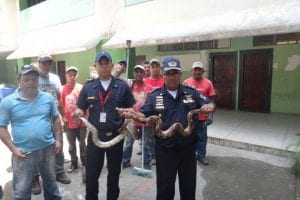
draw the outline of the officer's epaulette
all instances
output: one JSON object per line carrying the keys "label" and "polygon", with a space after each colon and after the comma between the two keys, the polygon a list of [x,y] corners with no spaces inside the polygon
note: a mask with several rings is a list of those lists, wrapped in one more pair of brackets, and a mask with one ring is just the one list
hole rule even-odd
{"label": "officer's epaulette", "polygon": [[90,83],[91,82],[95,80],[96,79],[90,78],[89,79],[88,78],[84,84]]}
{"label": "officer's epaulette", "polygon": [[156,88],[150,91],[150,93],[152,93],[161,89],[163,88]]}
{"label": "officer's epaulette", "polygon": [[196,88],[190,86],[184,85],[183,86],[189,89],[196,90],[197,92]]}
{"label": "officer's epaulette", "polygon": [[127,81],[120,77],[115,77],[116,80],[119,80],[125,83],[127,83]]}

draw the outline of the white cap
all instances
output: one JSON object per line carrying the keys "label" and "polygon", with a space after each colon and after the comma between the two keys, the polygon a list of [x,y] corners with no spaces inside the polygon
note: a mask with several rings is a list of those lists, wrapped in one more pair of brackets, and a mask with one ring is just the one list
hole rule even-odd
{"label": "white cap", "polygon": [[192,69],[196,68],[200,68],[205,69],[204,64],[200,62],[194,62],[192,66]]}
{"label": "white cap", "polygon": [[145,70],[143,66],[141,65],[136,65],[133,70],[138,69],[140,69],[144,71]]}
{"label": "white cap", "polygon": [[150,65],[154,64],[152,63],[156,63],[160,64],[160,62],[158,61],[159,60],[154,58],[150,60]]}
{"label": "white cap", "polygon": [[71,66],[67,68],[66,71],[67,72],[71,71],[72,70],[78,72],[78,68],[74,67],[75,66]]}

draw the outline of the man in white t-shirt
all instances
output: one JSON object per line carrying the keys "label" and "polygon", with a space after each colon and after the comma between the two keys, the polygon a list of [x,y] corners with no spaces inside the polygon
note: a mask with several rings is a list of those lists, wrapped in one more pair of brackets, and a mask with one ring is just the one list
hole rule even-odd
{"label": "man in white t-shirt", "polygon": [[[37,60],[36,66],[38,67],[39,75],[40,73],[39,80],[39,89],[46,92],[50,94],[56,99],[56,103],[58,107],[58,109],[61,115],[63,113],[63,109],[59,102],[60,98],[61,83],[59,77],[55,74],[50,72],[53,64],[54,64],[54,59],[49,55],[44,54],[46,55],[40,55]],[[68,184],[72,182],[69,176],[65,173],[64,166],[64,155],[62,150],[60,153],[56,154],[56,165],[55,169],[56,173],[56,180],[64,184]],[[35,194],[40,194],[41,192],[41,188],[39,180],[39,176],[38,172],[37,172],[33,179],[32,186],[32,193]]]}

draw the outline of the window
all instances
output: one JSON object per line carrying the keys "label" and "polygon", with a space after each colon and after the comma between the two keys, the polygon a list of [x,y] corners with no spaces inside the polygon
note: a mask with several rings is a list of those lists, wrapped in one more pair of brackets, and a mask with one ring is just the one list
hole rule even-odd
{"label": "window", "polygon": [[258,46],[273,45],[292,44],[299,44],[300,42],[300,33],[298,32],[296,33],[287,33],[283,34],[269,35],[257,36],[253,37],[253,46]]}
{"label": "window", "polygon": [[158,51],[179,51],[196,50],[211,49],[230,48],[230,39],[223,39],[221,40],[210,40],[206,41],[192,42],[180,43],[172,44],[158,45]]}
{"label": "window", "polygon": [[30,7],[42,2],[46,0],[27,0],[28,7]]}

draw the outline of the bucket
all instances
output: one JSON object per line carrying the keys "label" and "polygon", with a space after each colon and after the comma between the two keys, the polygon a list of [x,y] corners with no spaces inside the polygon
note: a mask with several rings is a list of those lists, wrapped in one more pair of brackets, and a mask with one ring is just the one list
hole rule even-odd
{"label": "bucket", "polygon": [[0,100],[1,100],[7,96],[13,93],[16,89],[17,88],[11,87],[3,87],[5,88],[1,88],[0,91]]}

